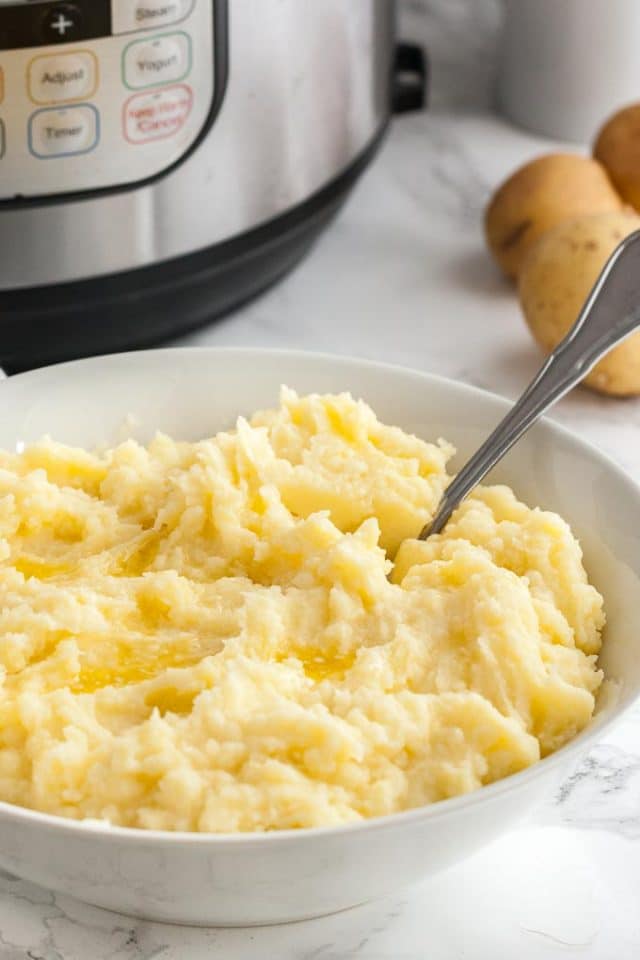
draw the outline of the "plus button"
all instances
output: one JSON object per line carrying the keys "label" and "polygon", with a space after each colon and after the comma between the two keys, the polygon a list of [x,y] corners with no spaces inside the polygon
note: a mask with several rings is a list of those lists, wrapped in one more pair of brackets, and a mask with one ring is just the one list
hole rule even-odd
{"label": "plus button", "polygon": [[57,19],[51,22],[51,28],[57,31],[61,37],[65,36],[68,29],[73,27],[74,25],[73,21],[66,18],[63,13],[59,13]]}
{"label": "plus button", "polygon": [[49,8],[44,17],[42,23],[43,38],[48,42],[56,43],[79,40],[82,36],[82,12],[79,7],[71,3],[57,4]]}

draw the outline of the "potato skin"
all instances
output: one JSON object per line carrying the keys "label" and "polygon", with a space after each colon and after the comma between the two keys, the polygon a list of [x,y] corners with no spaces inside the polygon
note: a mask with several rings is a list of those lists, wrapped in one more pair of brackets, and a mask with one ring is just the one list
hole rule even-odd
{"label": "potato skin", "polygon": [[[542,237],[528,255],[520,273],[518,292],[525,319],[535,339],[549,353],[565,335],[573,324],[607,260],[622,239],[640,228],[640,216],[630,212],[581,217],[562,224]],[[600,361],[583,383],[601,393],[622,396],[640,394],[640,332],[633,335]]]}
{"label": "potato skin", "polygon": [[624,206],[603,167],[594,159],[570,154],[552,154],[540,157],[520,168],[501,185],[493,196],[485,213],[485,233],[488,245],[496,261],[508,277],[516,278],[526,254],[543,234],[560,223],[581,215],[620,211]]}
{"label": "potato skin", "polygon": [[621,110],[612,116],[603,126],[597,136],[594,147],[594,156],[606,168],[613,183],[624,200],[636,209],[640,211],[640,104],[635,104]]}

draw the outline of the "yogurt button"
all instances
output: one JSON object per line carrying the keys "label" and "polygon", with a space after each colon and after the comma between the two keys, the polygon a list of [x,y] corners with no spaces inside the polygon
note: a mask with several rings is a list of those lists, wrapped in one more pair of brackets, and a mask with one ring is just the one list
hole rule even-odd
{"label": "yogurt button", "polygon": [[59,157],[85,153],[93,149],[98,141],[98,114],[95,108],[89,105],[80,105],[76,107],[61,109],[41,110],[32,115],[29,122],[29,146],[34,155],[42,158]]}
{"label": "yogurt button", "polygon": [[29,66],[28,76],[29,94],[32,100],[38,103],[62,102],[91,97],[95,91],[97,84],[97,65],[95,56],[88,52],[81,51],[52,57],[39,56],[33,59]]}
{"label": "yogurt button", "polygon": [[124,78],[128,88],[137,89],[171,83],[184,78],[190,70],[191,52],[191,40],[186,34],[177,33],[150,40],[132,42],[124,51]]}
{"label": "yogurt button", "polygon": [[194,0],[134,0],[112,0],[112,16],[113,32],[117,34],[141,30],[158,28],[176,23],[186,18],[194,7]]}

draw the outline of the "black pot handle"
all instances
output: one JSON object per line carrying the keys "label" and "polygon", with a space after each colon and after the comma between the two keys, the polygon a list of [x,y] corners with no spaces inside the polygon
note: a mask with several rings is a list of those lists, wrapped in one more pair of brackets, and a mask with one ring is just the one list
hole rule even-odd
{"label": "black pot handle", "polygon": [[399,43],[397,47],[393,71],[392,109],[395,114],[424,109],[427,104],[427,98],[429,77],[428,60],[424,49],[417,44],[405,43]]}

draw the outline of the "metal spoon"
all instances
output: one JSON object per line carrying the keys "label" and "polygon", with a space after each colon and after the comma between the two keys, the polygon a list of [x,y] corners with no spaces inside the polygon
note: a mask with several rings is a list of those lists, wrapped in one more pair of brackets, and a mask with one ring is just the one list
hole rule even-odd
{"label": "metal spoon", "polygon": [[621,242],[606,264],[573,327],[551,354],[526,390],[489,437],[465,465],[445,491],[434,517],[421,531],[419,539],[441,532],[454,510],[533,424],[557,401],[577,385],[604,355],[640,327],[640,230]]}

